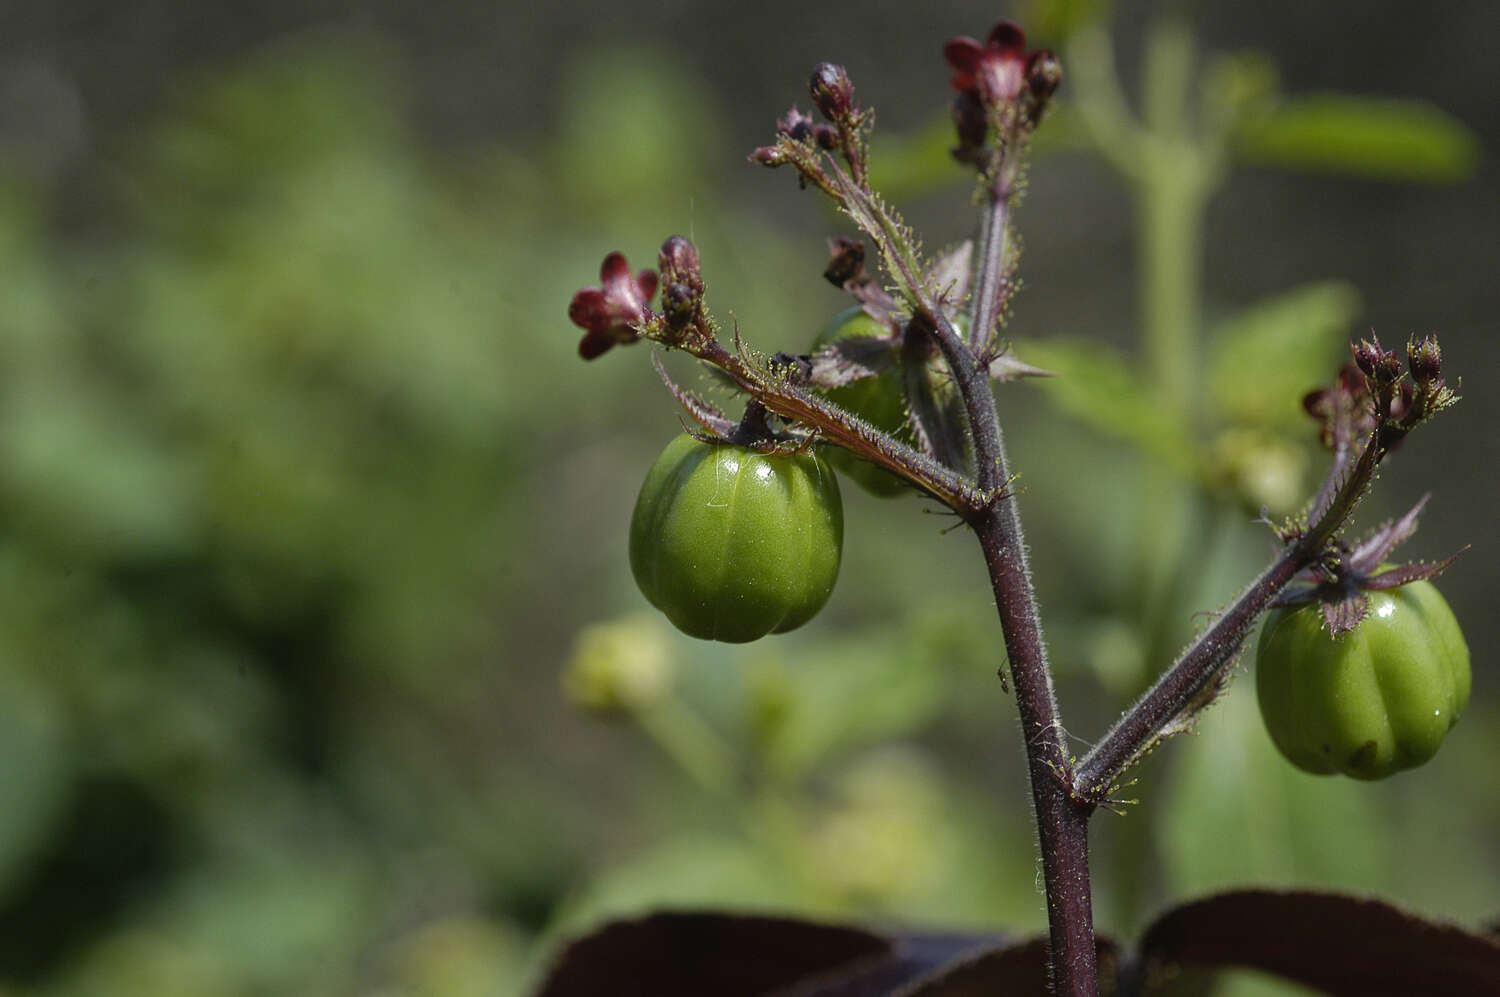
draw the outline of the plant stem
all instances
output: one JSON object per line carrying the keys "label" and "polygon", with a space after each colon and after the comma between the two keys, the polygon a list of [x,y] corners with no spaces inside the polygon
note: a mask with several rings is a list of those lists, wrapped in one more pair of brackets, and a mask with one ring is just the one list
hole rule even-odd
{"label": "plant stem", "polygon": [[1078,997],[1097,994],[1097,968],[1093,929],[1088,847],[1088,808],[1075,801],[1069,787],[1070,773],[1050,672],[1047,666],[1014,496],[999,498],[975,525],[989,571],[1002,624],[1021,724],[1038,830],[1047,900],[1053,987],[1056,994]]}
{"label": "plant stem", "polygon": [[978,246],[979,264],[970,307],[969,341],[974,352],[981,355],[986,349],[996,326],[1005,298],[1005,258],[1009,216],[1013,189],[1011,181],[1007,178],[988,192],[984,201]]}
{"label": "plant stem", "polygon": [[1071,790],[1072,777],[1032,584],[1015,495],[1003,489],[1009,478],[1008,460],[987,374],[944,315],[934,314],[937,340],[964,401],[973,433],[978,480],[981,490],[991,497],[983,509],[966,516],[980,541],[992,583],[1016,695],[1038,829],[1047,899],[1053,992],[1070,997],[1088,997],[1097,993],[1097,967],[1093,928],[1088,854],[1087,823],[1091,808],[1077,800]]}

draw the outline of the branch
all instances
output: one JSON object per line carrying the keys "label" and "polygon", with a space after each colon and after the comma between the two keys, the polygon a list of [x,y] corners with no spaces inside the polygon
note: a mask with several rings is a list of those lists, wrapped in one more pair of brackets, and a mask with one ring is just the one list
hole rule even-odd
{"label": "branch", "polygon": [[1166,671],[1081,762],[1077,768],[1075,794],[1093,807],[1111,792],[1121,775],[1160,740],[1159,736],[1237,654],[1259,616],[1295,576],[1321,559],[1328,542],[1341,530],[1373,480],[1380,461],[1390,451],[1380,443],[1389,423],[1374,427],[1356,463],[1333,494],[1321,516],[1308,529],[1293,537],[1278,558],[1205,633],[1186,649],[1170,669]]}
{"label": "branch", "polygon": [[962,515],[983,505],[983,496],[967,478],[878,429],[788,378],[774,376],[725,349],[716,339],[708,338],[702,341],[682,344],[683,349],[724,371],[751,397],[782,418],[810,426],[821,438],[836,444],[898,476],[911,481]]}

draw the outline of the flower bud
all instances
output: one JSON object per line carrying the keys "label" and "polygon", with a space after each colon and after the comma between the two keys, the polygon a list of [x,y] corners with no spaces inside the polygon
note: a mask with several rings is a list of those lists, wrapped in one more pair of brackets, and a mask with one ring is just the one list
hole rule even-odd
{"label": "flower bud", "polygon": [[1050,50],[1042,49],[1031,53],[1027,63],[1026,78],[1028,88],[1033,96],[1040,101],[1045,101],[1053,95],[1061,83],[1063,76],[1061,63]]}
{"label": "flower bud", "polygon": [[1442,361],[1441,351],[1436,336],[1428,335],[1419,340],[1410,339],[1407,346],[1409,369],[1414,380],[1421,384],[1427,384],[1438,379],[1441,375]]}
{"label": "flower bud", "polygon": [[850,282],[859,279],[864,273],[865,250],[863,242],[839,235],[829,240],[830,260],[824,272],[825,278],[836,287],[843,287]]}
{"label": "flower bud", "polygon": [[757,147],[748,157],[750,162],[769,167],[774,167],[782,165],[787,161],[781,149],[776,146]]}
{"label": "flower bud", "polygon": [[1367,377],[1384,384],[1394,384],[1402,375],[1402,366],[1395,352],[1384,350],[1376,337],[1373,341],[1361,340],[1353,348],[1354,361],[1361,371]]}
{"label": "flower bud", "polygon": [[679,330],[690,323],[697,314],[698,308],[699,294],[690,287],[681,283],[674,283],[667,286],[662,293],[662,304],[664,315],[670,328]]}
{"label": "flower bud", "polygon": [[689,240],[679,235],[673,235],[664,242],[659,252],[659,268],[663,281],[674,283],[701,283],[700,258],[697,250]]}
{"label": "flower bud", "polygon": [[836,121],[848,115],[853,106],[853,86],[843,67],[827,62],[822,62],[814,70],[809,83],[809,89],[813,101],[823,115],[831,121]]}
{"label": "flower bud", "polygon": [[952,113],[960,146],[953,153],[961,161],[976,161],[986,139],[988,131],[988,121],[984,106],[976,91],[964,91],[957,94],[952,103]]}
{"label": "flower bud", "polygon": [[813,119],[794,106],[777,122],[777,130],[779,134],[786,136],[796,141],[806,141],[812,136]]}

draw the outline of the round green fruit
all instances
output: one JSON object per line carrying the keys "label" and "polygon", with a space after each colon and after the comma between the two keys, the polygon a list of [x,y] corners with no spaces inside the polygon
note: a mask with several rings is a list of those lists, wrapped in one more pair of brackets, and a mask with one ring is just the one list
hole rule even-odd
{"label": "round green fruit", "polygon": [[[909,438],[907,411],[902,367],[898,361],[876,376],[863,378],[827,391],[826,396],[836,404],[886,433],[905,439]],[[878,497],[890,497],[910,491],[901,479],[839,447],[829,447],[827,456],[830,463],[866,491]],[[891,330],[856,306],[837,315],[818,335],[813,344],[814,351],[841,339],[856,337],[888,337]]]}
{"label": "round green fruit", "polygon": [[1297,767],[1315,774],[1341,773],[1360,779],[1378,779],[1424,763],[1434,755],[1468,703],[1471,682],[1470,655],[1458,623],[1437,589],[1427,581],[1417,581],[1392,590],[1368,592],[1369,613],[1357,628],[1335,640],[1326,630],[1317,603],[1273,611],[1267,618],[1258,643],[1256,685],[1261,712],[1271,738],[1283,755]]}
{"label": "round green fruit", "polygon": [[643,595],[683,632],[697,638],[741,643],[798,628],[816,615],[830,597],[840,566],[844,515],[836,477],[825,461],[811,453],[778,455],[726,443],[704,443],[684,433],[667,446],[648,473],[633,511],[629,547],[632,570]]}

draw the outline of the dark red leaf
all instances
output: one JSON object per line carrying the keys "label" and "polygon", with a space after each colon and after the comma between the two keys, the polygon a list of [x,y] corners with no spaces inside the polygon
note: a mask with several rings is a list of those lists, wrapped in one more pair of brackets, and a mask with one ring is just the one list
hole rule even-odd
{"label": "dark red leaf", "polygon": [[908,992],[907,987],[941,969],[976,953],[992,949],[1002,942],[1001,936],[964,934],[921,934],[899,936],[893,939],[894,948],[889,958],[854,969],[836,970],[824,977],[776,992],[766,997],[891,997]]}
{"label": "dark red leaf", "polygon": [[[1147,932],[1140,948],[1146,980],[1170,977],[1175,967],[1244,967],[1268,972],[1339,997],[1465,997],[1500,993],[1500,939],[1409,914],[1378,900],[1310,891],[1283,892],[1254,890],[1222,894],[1174,908],[1157,920]],[[1162,992],[1147,986],[1147,994]]]}
{"label": "dark red leaf", "polygon": [[637,919],[613,922],[567,946],[556,959],[536,997],[764,997],[798,984],[840,969],[855,973],[889,958],[895,950],[892,940],[860,929],[781,918],[702,913],[659,913]]}
{"label": "dark red leaf", "polygon": [[[1048,993],[1050,971],[1047,942],[1041,938],[1034,938],[984,952],[941,970],[907,988],[891,992],[890,997],[993,997],[997,995],[1043,995]],[[1113,994],[1116,975],[1117,947],[1109,938],[1096,938],[1101,994]]]}

